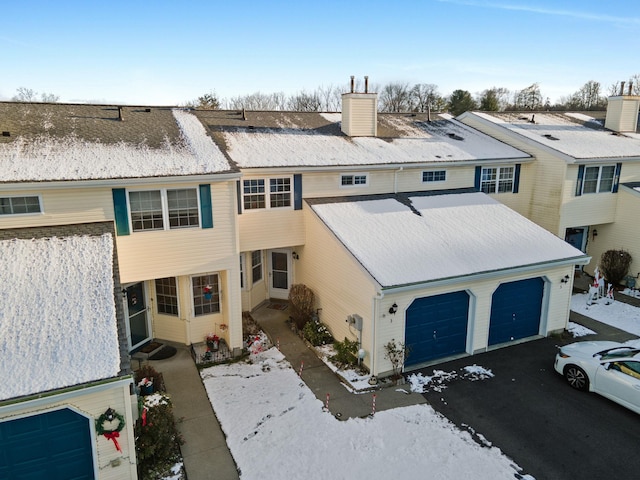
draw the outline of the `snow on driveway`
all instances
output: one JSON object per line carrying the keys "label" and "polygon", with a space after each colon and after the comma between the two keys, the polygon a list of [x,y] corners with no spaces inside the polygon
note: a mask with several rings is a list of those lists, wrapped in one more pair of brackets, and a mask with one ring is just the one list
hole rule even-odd
{"label": "snow on driveway", "polygon": [[245,362],[211,367],[202,371],[203,382],[217,416],[227,437],[227,443],[240,469],[242,479],[261,479],[303,478],[313,480],[359,478],[400,478],[423,477],[443,479],[473,478],[478,479],[513,479],[519,468],[496,447],[483,447],[474,441],[469,433],[461,431],[426,404],[377,412],[374,417],[341,421],[323,410],[323,404],[299,377],[276,348],[251,357],[252,363]]}

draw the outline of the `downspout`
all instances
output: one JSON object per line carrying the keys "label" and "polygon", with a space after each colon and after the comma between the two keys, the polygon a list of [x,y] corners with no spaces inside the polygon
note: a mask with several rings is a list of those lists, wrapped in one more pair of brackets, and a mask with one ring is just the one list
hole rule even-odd
{"label": "downspout", "polygon": [[400,167],[399,169],[394,172],[394,194],[396,194],[398,193],[397,188],[397,184],[398,172],[399,174],[402,170],[403,172],[404,167]]}
{"label": "downspout", "polygon": [[372,327],[371,360],[371,373],[373,376],[377,376],[377,355],[375,355],[376,347],[376,324],[378,319],[379,301],[384,298],[384,292],[378,292],[378,294],[372,298],[372,302],[373,306],[372,310],[373,314],[373,318],[371,323]]}

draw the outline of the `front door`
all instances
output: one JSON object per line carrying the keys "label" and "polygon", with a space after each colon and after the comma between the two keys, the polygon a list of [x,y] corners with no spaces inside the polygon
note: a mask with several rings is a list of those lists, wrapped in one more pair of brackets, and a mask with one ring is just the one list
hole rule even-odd
{"label": "front door", "polygon": [[574,247],[584,252],[585,253],[586,227],[581,227],[577,228],[566,228],[565,241]]}
{"label": "front door", "polygon": [[269,294],[270,298],[284,299],[288,299],[289,290],[291,283],[291,254],[289,250],[268,250],[269,270]]}
{"label": "front door", "polygon": [[129,337],[129,348],[132,350],[142,345],[151,339],[150,334],[151,329],[147,312],[145,289],[143,281],[126,287],[126,301],[128,320],[127,324]]}

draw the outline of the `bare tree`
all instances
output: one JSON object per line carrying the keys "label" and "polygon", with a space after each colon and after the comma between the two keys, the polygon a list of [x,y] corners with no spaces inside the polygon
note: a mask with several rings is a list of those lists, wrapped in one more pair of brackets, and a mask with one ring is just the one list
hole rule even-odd
{"label": "bare tree", "polygon": [[435,107],[442,98],[438,90],[438,86],[434,84],[415,84],[411,90],[410,94],[411,96],[411,104],[412,110],[419,112],[426,112],[429,108],[432,110],[440,110]]}
{"label": "bare tree", "polygon": [[538,83],[533,83],[533,84],[515,93],[512,107],[516,110],[539,110],[543,108],[543,98]]}
{"label": "bare tree", "polygon": [[311,93],[307,93],[303,91],[299,93],[291,96],[288,101],[287,104],[289,110],[304,112],[312,112],[321,110],[321,100],[316,92]]}
{"label": "bare tree", "polygon": [[16,91],[16,95],[12,97],[12,101],[21,102],[44,102],[53,103],[59,101],[59,96],[49,93],[44,92],[41,94],[32,89],[24,87],[19,87]]}
{"label": "bare tree", "polygon": [[380,97],[381,104],[380,111],[387,112],[407,112],[411,110],[411,90],[408,83],[389,83],[383,87]]}
{"label": "bare tree", "polygon": [[601,83],[591,80],[586,83],[576,92],[571,95],[564,101],[565,105],[568,109],[583,110],[593,110],[604,109],[606,106],[606,99],[601,93]]}
{"label": "bare tree", "polygon": [[286,98],[284,93],[280,92],[269,94],[264,94],[260,92],[256,92],[249,95],[234,97],[230,99],[228,103],[230,108],[239,110],[242,109],[258,111],[260,110],[265,111],[284,110],[286,107]]}
{"label": "bare tree", "polygon": [[332,84],[328,86],[320,86],[317,90],[317,95],[321,102],[321,111],[330,112],[336,112],[341,110],[341,96],[342,92],[338,87],[334,87]]}

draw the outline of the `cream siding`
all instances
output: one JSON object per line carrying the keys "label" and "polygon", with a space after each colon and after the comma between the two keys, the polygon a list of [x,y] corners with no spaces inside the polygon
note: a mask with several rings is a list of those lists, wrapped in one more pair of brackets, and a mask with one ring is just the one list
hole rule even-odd
{"label": "cream siding", "polygon": [[[235,221],[234,209],[235,189],[233,182],[211,184],[214,229],[192,228],[139,232],[133,232],[129,235],[116,236],[121,279],[122,283],[128,283],[151,279],[214,271],[231,267],[230,256],[237,260]],[[197,185],[166,185],[161,188],[180,188],[197,187]],[[240,270],[236,260],[234,269]]]}
{"label": "cream siding", "polygon": [[328,326],[335,339],[341,341],[345,339],[358,340],[359,333],[345,321],[350,314],[358,314],[363,318],[362,347],[367,353],[364,359],[364,365],[371,369],[372,336],[372,311],[376,289],[371,278],[359,263],[354,259],[320,219],[305,204],[303,209],[307,228],[307,243],[298,253],[300,258],[296,262],[296,283],[306,284],[315,293],[316,307],[321,309],[319,314],[320,320]]}
{"label": "cream siding", "polygon": [[[67,407],[88,417],[91,430],[91,437],[93,442],[94,458],[97,464],[97,480],[108,480],[137,479],[133,428],[134,418],[132,409],[135,404],[129,393],[129,382],[116,382],[116,383],[82,389],[70,394],[56,395],[5,407],[0,407],[0,421],[41,413],[63,407]],[[95,421],[110,407],[125,417],[125,428],[121,431],[118,439],[122,452],[116,450],[112,441],[108,440],[103,436],[98,437],[95,428]],[[112,466],[111,461],[119,462],[118,466]]]}
{"label": "cream siding", "polygon": [[[510,134],[500,127],[487,124],[472,115],[467,115],[461,120],[466,124],[505,143],[525,152],[535,157],[535,162],[522,166],[520,181],[521,185],[531,190],[520,190],[523,195],[517,206],[504,202],[509,206],[552,233],[558,235],[561,221],[560,212],[563,199],[563,191],[566,175],[566,162],[548,151],[537,147]],[[499,195],[495,195],[494,198],[502,202],[503,198]],[[526,208],[527,201],[531,204]],[[575,182],[573,187],[575,191]]]}
{"label": "cream siding", "polygon": [[282,248],[304,244],[305,239],[304,226],[302,211],[291,208],[284,208],[280,209],[258,209],[246,211],[238,216],[238,221],[240,241],[240,251],[247,251],[262,250],[270,248]]}
{"label": "cream siding", "polygon": [[342,118],[341,127],[342,131],[345,135],[353,137],[364,136],[377,136],[377,94],[350,93],[342,95]]}
{"label": "cream siding", "polygon": [[[598,232],[597,238],[589,235],[588,254],[592,256],[591,262],[587,267],[588,271],[593,272],[600,260],[602,253],[611,249],[617,250],[622,249],[628,251],[632,257],[632,261],[628,275],[636,277],[640,276],[640,224],[638,220],[638,212],[640,208],[640,192],[634,191],[622,186],[617,195],[618,202],[614,222],[606,225],[592,225]],[[635,282],[640,282],[637,278]]]}
{"label": "cream siding", "polygon": [[640,97],[624,95],[620,96],[609,97],[608,100],[605,124],[605,128],[619,132],[636,132],[638,121],[638,113],[640,105]]}
{"label": "cream siding", "polygon": [[58,189],[45,188],[41,189],[30,189],[6,191],[0,191],[0,197],[11,196],[31,196],[40,195],[43,214],[13,215],[0,215],[0,228],[15,228],[97,222],[108,220],[113,220],[114,216],[113,202],[110,188],[72,188]]}

